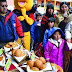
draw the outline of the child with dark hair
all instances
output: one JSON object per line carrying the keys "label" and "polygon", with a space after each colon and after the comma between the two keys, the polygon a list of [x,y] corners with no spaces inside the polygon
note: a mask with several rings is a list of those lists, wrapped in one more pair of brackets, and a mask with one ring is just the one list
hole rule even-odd
{"label": "child with dark hair", "polygon": [[51,17],[56,18],[56,15],[53,14],[54,10],[54,5],[50,3],[51,4],[47,4],[46,14],[43,16],[41,23],[41,41],[43,41],[43,39],[44,33],[48,26],[47,22],[48,24],[48,19]]}
{"label": "child with dark hair", "polygon": [[40,29],[41,25],[42,15],[39,13],[36,14],[36,19],[32,26],[31,27],[31,36],[34,41],[34,43],[38,43],[36,42],[40,43],[41,42],[40,39]]}
{"label": "child with dark hair", "polygon": [[49,37],[52,33],[56,27],[54,27],[55,19],[56,18],[50,17],[48,21],[48,29],[45,30],[45,32],[43,42],[43,47],[45,47],[45,46],[48,41]]}
{"label": "child with dark hair", "polygon": [[68,45],[67,45],[65,40],[61,38],[65,37],[64,36],[64,35],[63,31],[59,28],[55,28],[55,29],[52,33],[49,39],[48,40],[48,41],[44,49],[44,54],[47,62],[48,60],[49,62],[54,63],[60,66],[60,68],[61,66],[63,70],[63,55],[64,57],[63,53],[64,49],[65,51],[69,51]]}

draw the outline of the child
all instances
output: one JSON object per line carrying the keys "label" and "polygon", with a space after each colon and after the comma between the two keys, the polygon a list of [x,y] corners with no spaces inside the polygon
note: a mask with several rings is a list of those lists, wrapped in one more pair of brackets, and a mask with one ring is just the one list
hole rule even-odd
{"label": "child", "polygon": [[51,35],[55,28],[54,26],[55,20],[55,18],[51,17],[50,17],[48,21],[48,29],[46,29],[44,36],[43,43],[43,47],[45,47],[45,46],[48,41],[50,35]]}
{"label": "child", "polygon": [[[18,39],[18,36],[20,37],[22,42],[24,43],[24,38],[23,40],[24,35],[23,32],[22,27],[16,15],[12,12],[7,10],[7,4],[6,0],[0,0],[0,49],[2,47],[7,43]],[[19,35],[17,35],[17,34],[18,34]]]}
{"label": "child", "polygon": [[64,35],[64,34],[60,28],[56,28],[53,32],[50,39],[48,41],[44,49],[44,53],[46,60],[47,61],[51,61],[49,62],[54,63],[60,66],[60,68],[61,66],[63,70],[63,50],[64,50],[68,51],[69,49],[67,45],[65,40],[63,39],[62,39]]}
{"label": "child", "polygon": [[48,25],[47,22],[48,24],[48,19],[51,17],[56,18],[56,16],[57,15],[53,14],[54,10],[54,5],[50,3],[51,4],[47,4],[46,14],[43,16],[41,23],[41,41],[43,42],[44,33],[48,26]]}
{"label": "child", "polygon": [[42,15],[39,13],[36,14],[36,19],[34,23],[31,27],[31,35],[32,39],[34,42],[34,44],[42,42],[40,40],[40,29],[41,25]]}

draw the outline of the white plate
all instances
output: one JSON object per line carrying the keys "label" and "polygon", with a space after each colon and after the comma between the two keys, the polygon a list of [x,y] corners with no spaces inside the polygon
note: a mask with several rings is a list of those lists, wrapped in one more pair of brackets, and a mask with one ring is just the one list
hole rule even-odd
{"label": "white plate", "polygon": [[21,62],[26,56],[25,54],[23,57],[19,57],[13,56],[14,58],[17,62]]}
{"label": "white plate", "polygon": [[12,47],[8,48],[4,46],[4,51],[6,52],[11,51],[9,50],[13,48],[14,49],[19,49],[20,45],[18,43],[17,45],[19,46],[15,47]]}
{"label": "white plate", "polygon": [[52,67],[50,63],[46,63],[46,68],[42,70],[38,71],[35,71],[31,70],[29,66],[27,66],[27,72],[43,72],[47,70],[50,71],[52,71]]}

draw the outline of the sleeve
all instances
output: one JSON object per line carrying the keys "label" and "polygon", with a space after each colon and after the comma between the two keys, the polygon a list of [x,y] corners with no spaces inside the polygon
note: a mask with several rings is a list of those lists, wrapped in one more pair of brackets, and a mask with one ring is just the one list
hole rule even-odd
{"label": "sleeve", "polygon": [[39,38],[41,38],[41,42],[43,42],[44,35],[45,31],[45,25],[43,24],[41,24],[40,33],[41,37]]}
{"label": "sleeve", "polygon": [[32,13],[28,16],[35,21],[35,18],[33,13]]}
{"label": "sleeve", "polygon": [[44,18],[47,16],[44,15],[42,19],[41,24],[44,24],[44,26],[46,22],[49,22]]}
{"label": "sleeve", "polygon": [[15,16],[16,24],[16,30],[19,37],[22,38],[24,37],[24,35],[21,24],[18,18],[16,17],[18,16]]}
{"label": "sleeve", "polygon": [[34,37],[35,25],[36,22],[35,21],[33,25],[32,23],[31,30],[31,36],[34,40]]}
{"label": "sleeve", "polygon": [[71,39],[71,29],[72,21],[71,21],[66,25],[65,30],[65,39],[68,40],[66,39]]}
{"label": "sleeve", "polygon": [[45,46],[48,41],[48,30],[46,30],[44,36],[43,43],[43,47],[45,47]]}
{"label": "sleeve", "polygon": [[70,46],[68,42],[67,44],[65,40],[64,50],[67,51],[71,51],[69,50]]}
{"label": "sleeve", "polygon": [[44,54],[46,61],[49,61],[50,59],[50,54],[49,50],[50,46],[49,48],[49,43],[48,41],[44,49]]}
{"label": "sleeve", "polygon": [[29,25],[32,25],[34,23],[35,19],[34,14],[32,12],[29,16],[25,14],[24,13],[24,17],[26,21]]}
{"label": "sleeve", "polygon": [[46,25],[47,21],[48,20],[44,18],[47,16],[44,15],[41,22],[41,31],[40,29],[41,33],[40,31],[41,35],[41,42],[43,42],[44,35],[47,25],[46,27],[47,23]]}

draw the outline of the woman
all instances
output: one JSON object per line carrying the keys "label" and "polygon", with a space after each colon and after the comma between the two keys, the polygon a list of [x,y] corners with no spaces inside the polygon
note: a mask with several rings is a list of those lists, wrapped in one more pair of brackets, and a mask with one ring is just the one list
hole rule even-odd
{"label": "woman", "polygon": [[[60,5],[60,11],[56,18],[56,26],[58,26],[62,20],[63,22],[60,24],[65,24],[66,22],[67,17],[68,18],[69,13],[68,9],[69,11],[69,6],[67,2],[62,2]],[[62,26],[65,27],[65,25]],[[61,27],[60,25],[59,27]]]}

